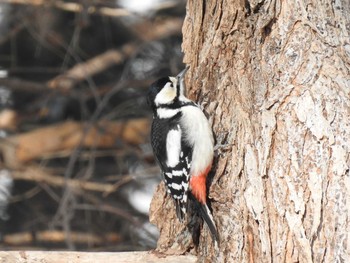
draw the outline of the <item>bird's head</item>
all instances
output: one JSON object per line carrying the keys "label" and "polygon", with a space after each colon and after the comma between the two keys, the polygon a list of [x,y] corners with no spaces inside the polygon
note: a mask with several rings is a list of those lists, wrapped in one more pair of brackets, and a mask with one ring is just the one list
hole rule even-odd
{"label": "bird's head", "polygon": [[185,89],[184,78],[185,74],[189,67],[187,67],[182,71],[175,77],[164,77],[159,79],[153,83],[151,85],[148,93],[147,98],[148,103],[151,107],[154,110],[160,107],[171,107],[171,105],[187,100],[185,96]]}

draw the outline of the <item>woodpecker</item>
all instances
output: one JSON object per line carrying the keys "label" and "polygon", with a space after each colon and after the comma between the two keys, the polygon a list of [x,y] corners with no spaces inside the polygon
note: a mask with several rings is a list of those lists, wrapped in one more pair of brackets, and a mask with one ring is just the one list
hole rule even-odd
{"label": "woodpecker", "polygon": [[[184,76],[189,67],[187,67],[175,77],[163,77],[151,84],[147,97],[148,103],[152,109],[153,113],[153,121],[151,131],[151,143],[156,160],[160,167],[165,185],[167,189],[167,193],[171,195],[176,205],[176,214],[180,221],[184,219],[189,210],[193,208],[200,211],[194,213],[190,212],[205,221],[209,228],[213,240],[218,241],[218,236],[215,224],[210,210],[207,205],[206,180],[208,174],[211,169],[214,153],[214,141],[211,127],[205,115],[196,103],[185,97],[185,89]],[[193,233],[193,239],[200,237]]]}

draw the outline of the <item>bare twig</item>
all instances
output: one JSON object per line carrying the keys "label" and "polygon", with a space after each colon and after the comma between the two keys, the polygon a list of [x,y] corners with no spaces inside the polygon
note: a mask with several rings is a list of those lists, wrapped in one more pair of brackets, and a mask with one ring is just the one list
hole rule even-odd
{"label": "bare twig", "polygon": [[[113,191],[109,192],[105,192],[103,196],[107,196],[109,193],[114,192],[119,188],[124,185],[128,183],[136,178],[141,178],[139,177],[146,178],[146,176],[152,177],[156,174],[158,174],[159,170],[158,166],[152,166],[154,167],[147,168],[137,173],[124,175],[122,177],[118,176],[118,178],[114,178],[117,176],[113,176],[115,181],[117,179],[119,180],[114,184],[113,185]],[[107,180],[112,178],[112,176],[108,176],[110,177],[106,178]]]}
{"label": "bare twig", "polygon": [[[158,39],[164,38],[171,35],[180,34],[183,22],[183,18],[166,18],[168,19],[157,20],[153,21],[147,20],[133,26],[134,31],[137,33],[138,37],[144,41],[152,41]],[[149,29],[151,28],[152,30]]]}
{"label": "bare twig", "polygon": [[[104,200],[102,200],[98,198],[92,194],[84,192],[76,192],[79,194],[85,199],[89,202],[93,204],[95,208],[94,207],[95,210],[107,212],[116,215],[125,219],[132,224],[138,227],[143,228],[142,223],[130,213],[126,210],[121,209],[108,203]],[[151,236],[152,236],[151,232],[150,234],[146,229],[142,229]]]}
{"label": "bare twig", "polygon": [[[0,148],[4,157],[5,165],[13,167],[37,158],[43,157],[54,152],[74,149],[78,146],[89,147],[110,148],[116,145],[118,141],[123,141],[127,143],[136,145],[146,142],[148,137],[149,119],[134,119],[136,120],[108,122],[110,121],[100,121],[95,125],[89,124],[83,124],[71,121],[34,130],[27,133],[12,136],[0,141]],[[85,129],[91,125],[87,133]]]}
{"label": "bare twig", "polygon": [[73,12],[78,13],[84,11],[90,14],[96,14],[115,17],[128,16],[132,14],[125,9],[121,8],[99,7],[100,6],[88,5],[85,9],[85,6],[81,4],[74,2],[67,2],[58,0],[54,1],[40,0],[3,0],[0,2],[14,4],[30,5],[37,6],[50,5],[53,7],[69,12]]}
{"label": "bare twig", "polygon": [[[114,65],[118,65],[133,54],[139,45],[131,42],[126,44],[117,50],[109,50],[87,61],[79,63],[64,73],[55,77],[47,83],[50,88],[68,90],[74,87],[74,85],[95,75]],[[133,27],[142,41],[150,41],[158,39],[181,32],[183,20],[178,18],[171,18],[158,22],[151,22],[145,21]],[[152,27],[152,31],[148,29]]]}
{"label": "bare twig", "polygon": [[[118,188],[127,183],[133,180],[137,177],[141,177],[145,178],[145,175],[154,174],[158,172],[159,168],[155,166],[134,174],[128,174],[116,177],[117,176],[113,176],[113,180],[116,180],[117,182],[113,184],[93,182],[80,179],[66,179],[61,176],[53,174],[49,171],[34,165],[21,169],[15,170],[11,170],[11,175],[14,180],[22,180],[36,182],[42,182],[54,187],[68,187],[74,190],[79,190],[99,192],[103,193],[105,197],[110,193],[115,192]],[[11,200],[11,202],[19,201],[19,199],[23,199],[24,196],[29,197],[28,198],[38,193],[39,189],[35,188],[27,193],[17,197]],[[108,178],[111,180],[111,177]]]}
{"label": "bare twig", "polygon": [[47,85],[41,83],[25,80],[18,79],[14,78],[0,78],[0,86],[3,86],[15,91],[21,91],[37,93],[50,92]]}
{"label": "bare twig", "polygon": [[11,197],[9,201],[11,202],[9,203],[21,202],[21,201],[29,199],[36,195],[40,192],[41,192],[41,188],[38,186],[36,186],[31,189],[21,194],[16,195]]}
{"label": "bare twig", "polygon": [[[50,5],[53,7],[61,9],[68,12],[72,12],[79,13],[84,11],[90,14],[94,14],[106,16],[117,17],[136,15],[136,14],[129,11],[123,8],[116,8],[105,6],[101,6],[93,5],[93,1],[87,4],[82,4],[75,2],[69,2],[57,0],[56,1],[38,0],[2,0],[1,2],[14,4],[31,5],[35,6]],[[165,9],[173,7],[177,5],[177,1],[176,0],[172,1],[163,1],[153,8],[154,11]]]}
{"label": "bare twig", "polygon": [[55,89],[59,88],[66,89],[70,89],[77,83],[87,78],[87,76],[92,76],[114,65],[121,63],[126,58],[130,56],[136,49],[136,45],[130,43],[125,45],[119,50],[109,50],[104,53],[97,56],[89,60],[82,63],[77,64],[72,68],[63,74],[56,77],[48,82],[48,87]]}
{"label": "bare twig", "polygon": [[61,176],[51,174],[50,172],[46,171],[42,168],[37,167],[33,165],[26,168],[22,170],[12,170],[11,174],[14,180],[23,180],[37,182],[44,182],[52,186],[61,187],[67,186],[68,187],[77,190],[81,190],[94,191],[98,192],[107,193],[111,192],[115,190],[115,186],[112,184],[106,184],[94,182],[85,181],[80,179],[69,179],[65,180],[65,178]]}
{"label": "bare twig", "polygon": [[[48,231],[28,232],[24,232],[4,235],[2,241],[4,245],[19,246],[29,244],[35,242],[60,243],[65,242],[65,233],[62,231],[54,230]],[[104,236],[94,234],[90,233],[80,232],[72,232],[71,235],[72,240],[76,243],[84,244],[95,245],[101,244],[105,242],[116,242],[120,241],[120,236],[116,233],[109,233]]]}

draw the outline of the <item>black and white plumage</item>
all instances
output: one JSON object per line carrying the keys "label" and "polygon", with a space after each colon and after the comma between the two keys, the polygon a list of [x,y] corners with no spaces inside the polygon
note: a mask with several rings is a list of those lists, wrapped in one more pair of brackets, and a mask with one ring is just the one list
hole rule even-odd
{"label": "black and white plumage", "polygon": [[211,168],[212,164],[214,148],[214,141],[210,124],[202,111],[197,104],[185,97],[184,75],[188,68],[187,68],[176,77],[165,77],[158,80],[151,85],[148,95],[148,102],[153,111],[153,120],[151,134],[151,142],[155,157],[162,171],[164,181],[168,192],[175,200],[177,216],[182,221],[187,213],[189,202],[197,202],[195,207],[199,207],[201,216],[207,224],[214,239],[218,240],[216,227],[206,201],[206,178]]}

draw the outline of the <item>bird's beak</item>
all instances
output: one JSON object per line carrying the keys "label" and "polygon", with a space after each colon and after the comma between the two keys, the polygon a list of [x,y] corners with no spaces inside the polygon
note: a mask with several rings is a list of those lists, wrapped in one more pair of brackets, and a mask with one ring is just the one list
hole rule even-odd
{"label": "bird's beak", "polygon": [[181,95],[185,95],[185,88],[186,90],[184,78],[185,74],[188,71],[189,67],[190,66],[185,66],[187,67],[179,73],[176,78],[178,82],[177,85],[178,90],[179,88],[179,92]]}
{"label": "bird's beak", "polygon": [[185,66],[187,67],[179,73],[176,78],[179,80],[177,81],[181,80],[179,81],[183,80],[184,77],[189,68],[189,66]]}

